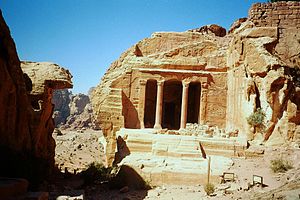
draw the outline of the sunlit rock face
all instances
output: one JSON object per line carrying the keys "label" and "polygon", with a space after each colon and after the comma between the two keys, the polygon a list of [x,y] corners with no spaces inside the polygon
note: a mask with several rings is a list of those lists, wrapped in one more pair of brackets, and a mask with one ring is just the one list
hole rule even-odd
{"label": "sunlit rock face", "polygon": [[88,129],[99,129],[94,125],[93,112],[92,107],[90,101],[90,96],[83,94],[72,94],[72,92],[67,89],[61,90],[54,90],[52,101],[55,106],[53,115],[55,126],[61,129],[77,130]]}
{"label": "sunlit rock face", "polygon": [[72,88],[71,73],[58,65],[53,63],[43,62],[22,62],[21,67],[24,73],[28,75],[32,82],[32,89],[29,94],[30,103],[33,109],[32,120],[30,123],[30,127],[34,137],[32,139],[37,156],[42,158],[47,156],[54,166],[55,142],[52,137],[52,133],[55,127],[53,118],[52,118],[54,106],[52,103],[52,99],[53,91],[56,89]]}
{"label": "sunlit rock face", "polygon": [[[96,120],[102,129],[107,140],[107,160],[109,165],[113,162],[116,146],[116,132],[120,127],[131,128],[157,128],[178,129],[184,127],[186,123],[206,124],[230,131],[238,130],[239,137],[251,139],[261,138],[266,144],[275,145],[299,138],[300,113],[299,72],[300,33],[299,2],[254,4],[250,9],[248,18],[242,18],[235,22],[230,29],[228,35],[224,34],[223,28],[216,25],[210,25],[184,32],[165,32],[153,33],[151,37],[143,40],[134,45],[122,54],[119,59],[111,65],[94,91],[91,99]],[[247,122],[247,117],[260,107],[266,114],[265,130],[253,132]]]}
{"label": "sunlit rock face", "polygon": [[53,116],[56,128],[66,123],[68,116],[70,116],[70,109],[69,105],[71,101],[72,94],[68,89],[65,89],[61,90],[55,90],[53,93],[52,103],[54,104],[54,111]]}
{"label": "sunlit rock face", "polygon": [[[189,31],[180,33],[172,32],[163,32],[153,33],[151,37],[143,40],[139,42],[122,54],[120,58],[112,64],[102,79],[100,84],[95,89],[91,99],[96,120],[99,124],[107,140],[107,158],[108,165],[112,164],[116,147],[115,136],[115,132],[121,127],[138,129],[143,127],[152,129],[155,125],[157,96],[161,95],[161,103],[162,107],[160,116],[161,120],[159,127],[171,129],[179,129],[181,125],[181,105],[183,90],[191,92],[184,92],[189,100],[185,103],[187,111],[185,117],[187,122],[193,123],[210,124],[224,129],[226,125],[227,68],[226,63],[227,46],[232,38],[222,35],[223,37],[218,36],[208,28],[208,32],[198,31]],[[161,87],[162,93],[158,93],[159,87]],[[184,85],[190,89],[183,89]]]}
{"label": "sunlit rock face", "polygon": [[266,115],[266,120],[265,129],[254,135],[258,138],[260,134],[267,145],[279,145],[287,141],[299,139],[300,115],[300,86],[299,78],[300,72],[299,68],[300,56],[300,36],[299,32],[300,26],[300,6],[299,2],[278,2],[280,3],[254,4],[249,11],[249,19],[233,31],[233,38],[228,49],[227,65],[230,69],[228,72],[228,85],[233,86],[228,88],[228,103],[232,102],[233,106],[227,105],[227,128],[238,128],[249,135],[253,134],[247,124],[246,118],[254,111],[258,108],[262,108]]}
{"label": "sunlit rock face", "polygon": [[27,62],[21,63],[18,57],[13,39],[11,37],[10,32],[1,14],[0,17],[0,72],[0,104],[1,108],[0,117],[0,143],[1,151],[0,161],[1,165],[0,176],[26,177],[31,181],[36,181],[48,174],[51,169],[54,165],[54,152],[55,144],[51,135],[54,129],[52,116],[53,108],[51,101],[53,89],[72,88],[71,76],[69,72],[55,64],[47,63],[39,63]]}

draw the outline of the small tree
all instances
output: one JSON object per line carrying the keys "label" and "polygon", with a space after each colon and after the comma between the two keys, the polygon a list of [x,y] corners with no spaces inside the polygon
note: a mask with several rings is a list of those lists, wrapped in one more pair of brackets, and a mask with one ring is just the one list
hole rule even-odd
{"label": "small tree", "polygon": [[260,108],[257,109],[257,110],[250,115],[247,119],[248,124],[252,127],[254,128],[254,132],[256,132],[257,128],[259,130],[263,130],[265,127],[265,119],[266,115],[264,111]]}

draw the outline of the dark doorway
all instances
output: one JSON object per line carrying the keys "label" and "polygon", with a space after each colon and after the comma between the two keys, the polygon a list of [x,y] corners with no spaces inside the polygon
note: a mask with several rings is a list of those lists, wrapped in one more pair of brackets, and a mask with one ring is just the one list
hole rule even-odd
{"label": "dark doorway", "polygon": [[199,82],[192,82],[189,84],[188,95],[188,104],[187,119],[187,123],[198,123],[200,105],[201,86]]}
{"label": "dark doorway", "polygon": [[145,105],[144,122],[145,128],[153,128],[155,123],[156,102],[157,96],[157,81],[155,80],[148,80],[146,84],[146,90]]}
{"label": "dark doorway", "polygon": [[181,108],[182,88],[182,83],[179,81],[170,80],[172,81],[167,81],[164,83],[163,96],[163,111],[162,128],[166,128],[170,130],[178,130],[180,127],[180,120]]}

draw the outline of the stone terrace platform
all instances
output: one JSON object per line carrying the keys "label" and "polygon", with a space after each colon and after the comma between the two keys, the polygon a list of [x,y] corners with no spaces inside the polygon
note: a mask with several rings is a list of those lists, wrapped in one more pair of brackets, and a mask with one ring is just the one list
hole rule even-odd
{"label": "stone terrace platform", "polygon": [[[164,134],[157,134],[157,130],[153,129],[121,129],[116,135],[123,138],[130,154],[125,157],[120,164],[124,164],[130,166],[136,170],[142,177],[153,185],[173,184],[190,185],[205,184],[207,179],[208,163],[208,159],[202,158],[205,153],[207,158],[211,156],[211,179],[213,182],[217,182],[220,175],[230,167],[233,163],[231,157],[242,155],[247,146],[247,141],[243,142],[237,138],[225,138],[217,137],[209,138],[201,136],[170,135]],[[202,152],[201,150],[200,143],[202,147]]]}

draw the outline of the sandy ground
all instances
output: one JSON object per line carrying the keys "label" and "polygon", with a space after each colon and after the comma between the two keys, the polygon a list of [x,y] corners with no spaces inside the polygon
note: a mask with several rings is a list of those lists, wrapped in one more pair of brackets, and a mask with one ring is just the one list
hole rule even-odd
{"label": "sandy ground", "polygon": [[75,169],[78,173],[84,169],[86,169],[89,164],[93,162],[104,163],[104,148],[100,141],[103,136],[101,131],[87,130],[82,132],[70,131],[61,131],[63,135],[52,134],[56,142],[55,157],[55,161],[59,168],[64,171],[66,167],[68,171],[73,173]]}
{"label": "sandy ground", "polygon": [[[131,188],[125,188],[125,191],[115,190],[110,190],[106,184],[97,184],[86,187],[82,187],[82,180],[79,178],[62,178],[59,184],[50,186],[50,199],[66,200],[67,199],[89,199],[96,200],[100,199],[111,200],[126,200],[130,199],[135,200],[143,199],[152,200],[161,199],[172,200],[180,200],[187,199],[191,200],[206,199],[253,199],[253,195],[265,193],[269,191],[274,192],[272,191],[288,182],[293,181],[300,183],[300,148],[293,148],[281,147],[279,148],[266,148],[265,153],[261,156],[253,158],[233,158],[233,166],[226,172],[231,172],[235,174],[235,181],[222,184],[215,183],[215,193],[211,196],[207,196],[202,185],[189,186],[173,185],[167,185],[153,188],[149,190],[135,190]],[[87,130],[82,133],[74,132],[69,132],[63,131],[63,136],[54,136],[57,144],[56,153],[56,162],[63,170],[66,166],[71,173],[75,169],[78,171],[82,170],[92,162],[103,162],[104,157],[103,150],[103,146],[98,140],[103,137],[101,132]],[[293,164],[294,168],[285,173],[273,173],[270,168],[270,160],[279,157],[290,160]],[[289,191],[282,191],[278,196],[273,199],[299,199],[300,191],[300,187],[294,185]],[[264,187],[258,186],[248,187],[253,181],[253,175],[263,176]],[[267,197],[264,199],[269,199],[272,197]]]}

